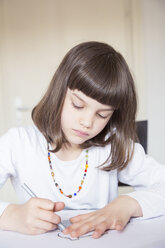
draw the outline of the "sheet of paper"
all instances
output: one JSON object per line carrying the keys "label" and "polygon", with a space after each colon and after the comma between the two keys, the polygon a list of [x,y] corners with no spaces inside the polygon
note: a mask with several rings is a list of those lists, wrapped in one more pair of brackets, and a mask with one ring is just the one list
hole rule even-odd
{"label": "sheet of paper", "polygon": [[[57,214],[60,215],[62,221],[61,221],[64,226],[67,227],[72,224],[71,223],[69,220],[71,217],[81,214],[83,214],[88,213],[93,211],[95,210],[74,210],[76,211],[64,210],[66,211],[62,211]],[[89,233],[85,234],[78,238],[74,238],[69,235],[66,235],[59,231],[56,232],[58,232],[57,235],[60,238],[68,239],[72,241],[78,240],[82,238],[89,237],[91,237],[93,235],[93,231],[91,232],[87,232]]]}

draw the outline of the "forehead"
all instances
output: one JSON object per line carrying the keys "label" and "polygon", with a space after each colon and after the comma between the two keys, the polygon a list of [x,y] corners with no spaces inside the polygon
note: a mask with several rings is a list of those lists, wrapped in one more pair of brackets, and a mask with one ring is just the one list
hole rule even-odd
{"label": "forehead", "polygon": [[67,96],[72,97],[75,99],[77,99],[83,103],[93,106],[94,106],[99,109],[102,110],[102,109],[112,111],[113,109],[113,107],[108,105],[103,104],[92,98],[85,95],[83,92],[76,89],[74,90],[72,90],[68,88],[67,92]]}

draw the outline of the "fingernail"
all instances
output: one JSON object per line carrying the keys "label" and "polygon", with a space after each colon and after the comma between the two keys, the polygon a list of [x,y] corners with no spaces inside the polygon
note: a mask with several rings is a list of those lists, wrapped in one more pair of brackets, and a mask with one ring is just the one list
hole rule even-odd
{"label": "fingernail", "polygon": [[71,235],[72,237],[76,237],[76,235],[77,237],[76,232],[72,232]]}
{"label": "fingernail", "polygon": [[63,231],[64,234],[68,234],[68,230],[66,229],[64,230]]}
{"label": "fingernail", "polygon": [[122,228],[123,227],[119,224],[117,225],[116,226],[116,230],[120,231]]}
{"label": "fingernail", "polygon": [[96,233],[95,231],[92,236],[94,237],[92,238],[96,238],[98,235],[97,231]]}

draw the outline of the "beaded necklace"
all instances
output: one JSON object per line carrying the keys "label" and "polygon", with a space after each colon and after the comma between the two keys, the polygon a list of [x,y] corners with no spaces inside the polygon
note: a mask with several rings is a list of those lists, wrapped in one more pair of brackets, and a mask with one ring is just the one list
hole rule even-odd
{"label": "beaded necklace", "polygon": [[48,152],[48,158],[50,170],[53,181],[55,185],[61,194],[62,194],[66,197],[71,198],[75,196],[77,196],[77,194],[81,191],[82,187],[83,184],[86,177],[88,166],[88,150],[86,150],[86,156],[85,154],[86,160],[86,161],[84,173],[79,187],[78,186],[78,190],[75,193],[67,195],[68,194],[65,194],[57,182],[55,178],[55,174],[53,169],[50,155],[49,148],[49,143],[47,148]]}

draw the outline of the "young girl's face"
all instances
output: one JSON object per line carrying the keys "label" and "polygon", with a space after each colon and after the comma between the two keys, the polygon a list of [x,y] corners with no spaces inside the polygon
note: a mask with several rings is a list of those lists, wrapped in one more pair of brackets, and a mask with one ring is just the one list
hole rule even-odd
{"label": "young girl's face", "polygon": [[66,137],[69,142],[73,147],[78,148],[80,144],[92,138],[102,131],[108,122],[112,115],[114,111],[113,107],[106,105],[104,105],[93,99],[87,96],[80,91],[76,90],[71,90],[68,88],[65,99],[61,117],[61,126],[64,133]]}

